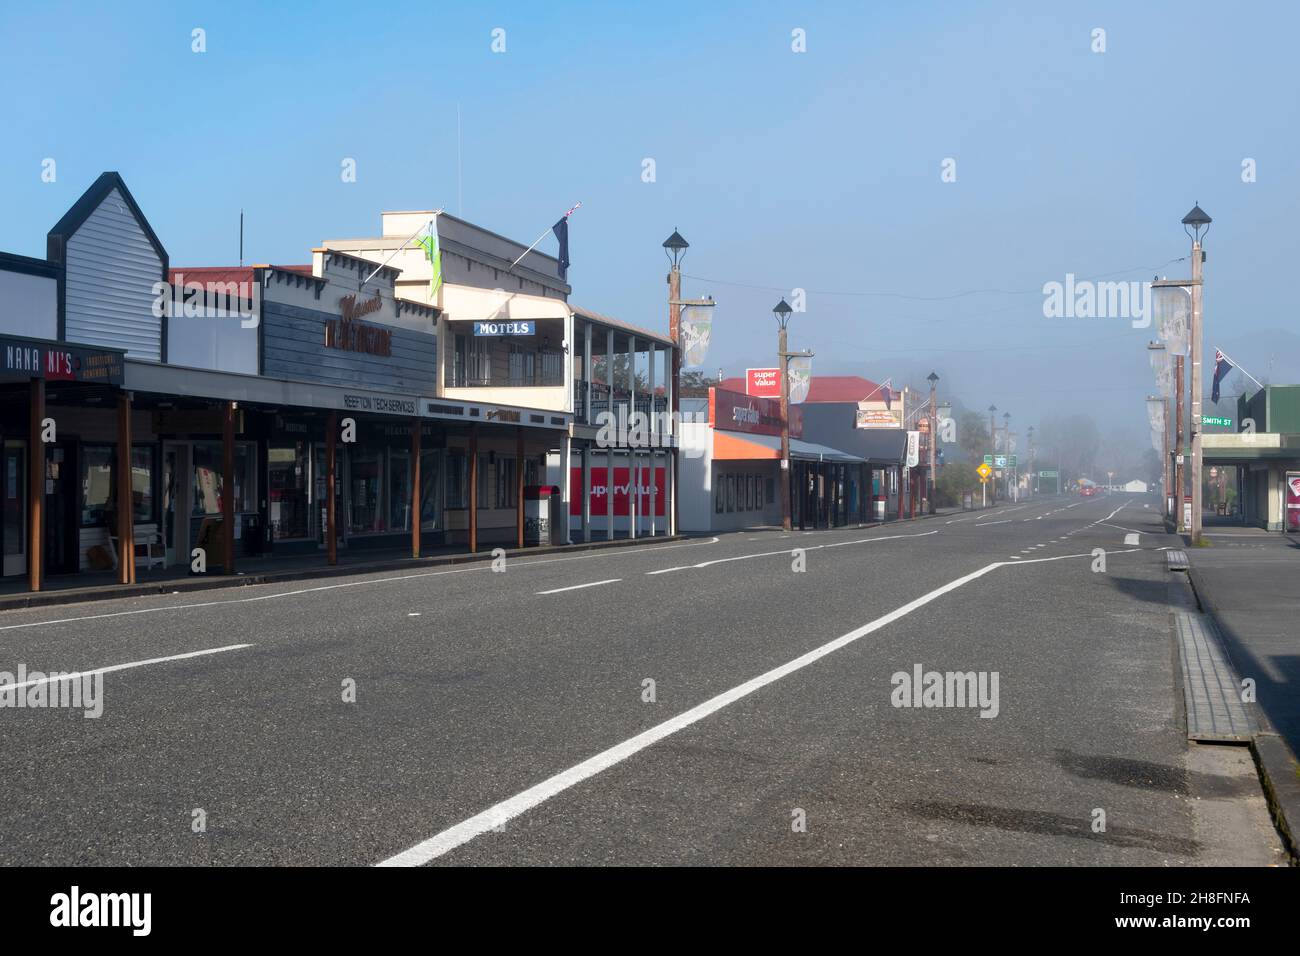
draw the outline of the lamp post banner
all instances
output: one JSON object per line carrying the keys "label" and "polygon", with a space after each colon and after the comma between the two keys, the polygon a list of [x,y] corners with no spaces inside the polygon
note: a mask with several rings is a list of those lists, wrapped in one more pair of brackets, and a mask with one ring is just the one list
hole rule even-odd
{"label": "lamp post banner", "polygon": [[797,356],[788,359],[789,391],[788,398],[789,404],[799,404],[805,401],[810,391],[812,373],[811,366],[812,360],[811,356]]}
{"label": "lamp post banner", "polygon": [[700,367],[705,361],[711,338],[712,316],[712,307],[696,306],[687,306],[682,309],[679,327],[682,346],[682,364],[687,367]]}
{"label": "lamp post banner", "polygon": [[1152,288],[1154,319],[1160,337],[1165,343],[1169,352],[1178,355],[1185,355],[1188,351],[1191,313],[1191,296],[1188,288],[1177,286],[1157,286]]}

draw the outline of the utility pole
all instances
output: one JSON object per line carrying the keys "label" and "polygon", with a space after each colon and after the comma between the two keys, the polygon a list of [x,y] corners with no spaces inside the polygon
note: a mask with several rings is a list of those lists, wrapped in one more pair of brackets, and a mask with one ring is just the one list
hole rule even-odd
{"label": "utility pole", "polygon": [[[997,409],[995,405],[990,405],[989,410],[990,419],[990,437],[991,447],[990,451],[991,455],[996,455],[997,447],[997,439],[995,417]],[[994,500],[996,503],[996,484],[994,484]]]}
{"label": "utility pole", "polygon": [[783,298],[772,310],[778,324],[778,351],[781,387],[780,403],[781,425],[781,472],[780,476],[783,531],[792,531],[790,445],[789,422],[789,384],[788,367],[789,359],[796,356],[804,357],[813,355],[808,351],[794,353],[788,352],[787,325],[793,310]]}

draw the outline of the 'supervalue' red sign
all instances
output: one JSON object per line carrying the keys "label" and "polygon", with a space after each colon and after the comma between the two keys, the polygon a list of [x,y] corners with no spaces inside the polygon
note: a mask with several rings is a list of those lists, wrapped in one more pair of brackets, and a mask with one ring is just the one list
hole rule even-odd
{"label": "'supervalue' red sign", "polygon": [[[591,467],[590,513],[597,518],[608,513],[606,467]],[[630,495],[634,490],[630,482],[629,468],[615,466],[614,471],[614,516],[628,517]],[[582,467],[572,467],[570,475],[570,515],[581,515],[582,481]],[[651,478],[649,465],[637,468],[640,488],[639,514],[648,516],[650,507]],[[659,467],[654,470],[654,515],[661,518],[665,513],[665,468]]]}
{"label": "'supervalue' red sign", "polygon": [[[710,422],[716,429],[777,436],[781,434],[780,400],[742,394],[714,387],[710,391]],[[790,425],[792,438],[802,435],[802,412],[798,405],[790,407]]]}

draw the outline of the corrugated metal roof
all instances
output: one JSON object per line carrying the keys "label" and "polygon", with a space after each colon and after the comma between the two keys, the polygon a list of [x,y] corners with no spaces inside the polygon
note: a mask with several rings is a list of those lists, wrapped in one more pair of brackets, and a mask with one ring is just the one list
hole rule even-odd
{"label": "corrugated metal roof", "polygon": [[652,339],[661,344],[672,347],[673,341],[666,335],[651,331],[604,314],[593,311],[570,303],[569,307],[575,315],[602,324],[630,333],[640,338]]}

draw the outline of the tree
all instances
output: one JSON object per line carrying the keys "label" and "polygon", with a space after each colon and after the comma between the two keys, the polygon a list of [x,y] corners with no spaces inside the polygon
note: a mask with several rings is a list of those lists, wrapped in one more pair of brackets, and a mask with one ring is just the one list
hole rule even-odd
{"label": "tree", "polygon": [[937,506],[951,506],[960,505],[962,493],[973,492],[981,485],[974,465],[967,462],[954,461],[946,463],[940,470],[935,488]]}

